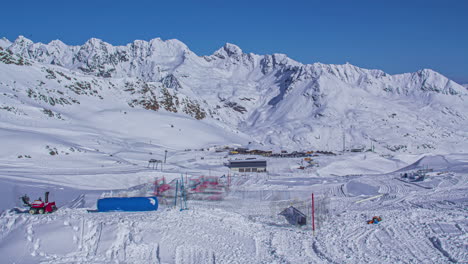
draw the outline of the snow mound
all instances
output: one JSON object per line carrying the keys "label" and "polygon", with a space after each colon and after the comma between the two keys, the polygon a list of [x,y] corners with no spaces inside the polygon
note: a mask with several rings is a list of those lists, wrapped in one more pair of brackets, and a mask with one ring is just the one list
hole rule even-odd
{"label": "snow mound", "polygon": [[320,175],[339,175],[343,176],[348,175],[355,175],[372,174],[387,173],[392,171],[408,164],[398,159],[390,159],[382,157],[374,153],[368,152],[370,153],[364,153],[351,156],[346,159],[342,159],[326,164],[321,164],[321,168],[317,170]]}
{"label": "snow mound", "polygon": [[425,156],[413,163],[408,166],[401,169],[398,171],[407,171],[412,170],[423,169],[427,168],[441,170],[449,169],[453,165],[447,158],[447,157],[440,155],[435,155],[431,156]]}

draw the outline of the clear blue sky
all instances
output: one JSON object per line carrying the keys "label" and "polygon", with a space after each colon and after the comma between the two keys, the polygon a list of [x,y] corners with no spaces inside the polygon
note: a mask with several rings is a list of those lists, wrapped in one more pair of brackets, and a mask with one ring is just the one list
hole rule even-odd
{"label": "clear blue sky", "polygon": [[72,1],[68,0],[2,1],[0,20],[0,35],[12,40],[21,34],[37,42],[47,43],[57,38],[68,44],[81,45],[89,38],[96,37],[115,45],[123,45],[138,39],[148,40],[157,37],[164,39],[176,38],[187,44],[191,50],[200,55],[209,55],[227,42],[240,46],[244,51],[260,54],[283,53],[302,63],[312,63],[317,62],[339,64],[349,62],[360,67],[381,69],[391,74],[414,71],[424,68],[431,68],[460,83],[468,83],[468,0],[341,0],[272,0],[266,1],[258,0],[196,0],[190,1],[168,0],[140,0],[126,1],[90,0]]}

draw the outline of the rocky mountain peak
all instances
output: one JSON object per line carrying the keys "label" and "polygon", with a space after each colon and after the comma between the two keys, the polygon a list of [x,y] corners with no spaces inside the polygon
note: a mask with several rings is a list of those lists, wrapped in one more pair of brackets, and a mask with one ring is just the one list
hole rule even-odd
{"label": "rocky mountain peak", "polygon": [[105,43],[105,44],[107,44],[109,43],[106,43],[102,40],[97,38],[91,38],[85,42],[83,46],[99,47],[100,46]]}
{"label": "rocky mountain peak", "polygon": [[241,55],[243,54],[243,50],[242,52],[241,48],[234,44],[228,43],[226,43],[223,47],[222,49],[225,51],[228,56],[237,55]]}
{"label": "rocky mountain peak", "polygon": [[[35,43],[23,36],[19,36],[13,43],[4,38],[0,40],[0,46],[8,47],[10,51],[26,59],[35,60],[39,62],[59,65],[72,69],[77,69],[87,74],[104,77],[136,77],[148,81],[159,81],[185,63],[190,70],[199,58],[182,42],[176,39],[164,40],[155,38],[148,41],[142,40],[136,40],[125,46],[114,46],[97,38],[91,38],[81,46],[69,46],[58,40],[51,41],[49,44]],[[437,92],[445,94],[455,94],[466,93],[466,89],[431,69],[424,69],[413,73],[394,75],[389,75],[380,70],[364,69],[348,63],[340,65],[316,63],[307,65],[302,64],[291,59],[286,54],[259,55],[243,53],[242,49],[234,44],[226,43],[223,47],[217,50],[212,56],[204,57],[206,61],[214,67],[221,67],[229,71],[234,70],[249,74],[257,70],[264,74],[274,73],[278,80],[285,79],[289,84],[282,84],[290,89],[291,84],[301,81],[310,80],[326,75],[352,85],[367,87],[378,87],[382,89],[400,91],[411,91],[406,84],[402,86],[402,82],[412,82],[412,87],[427,92]],[[230,58],[224,62],[213,64],[213,60]],[[392,81],[396,84],[387,84]]]}
{"label": "rocky mountain peak", "polygon": [[240,58],[238,57],[242,56],[243,52],[238,46],[230,43],[226,43],[223,47],[217,50],[213,55],[215,56],[223,59],[229,57],[235,57]]}
{"label": "rocky mountain peak", "polygon": [[2,47],[4,49],[11,45],[12,43],[6,38],[4,37],[0,39],[0,47]]}
{"label": "rocky mountain peak", "polygon": [[64,48],[64,49],[68,46],[65,43],[60,40],[56,39],[58,40],[53,40],[48,43],[48,46],[58,47],[59,48]]}
{"label": "rocky mountain peak", "polygon": [[34,44],[34,42],[21,35],[12,43],[12,45],[8,48],[11,50],[16,53],[20,51],[22,51],[27,50],[29,46]]}
{"label": "rocky mountain peak", "polygon": [[19,35],[15,41],[13,42],[15,43],[19,43],[17,44],[21,43],[32,44],[33,42],[33,41],[27,38],[22,35]]}

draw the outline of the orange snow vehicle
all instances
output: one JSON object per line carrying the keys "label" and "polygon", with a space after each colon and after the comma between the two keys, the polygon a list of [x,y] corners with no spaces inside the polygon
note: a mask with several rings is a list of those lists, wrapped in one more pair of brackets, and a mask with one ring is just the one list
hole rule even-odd
{"label": "orange snow vehicle", "polygon": [[367,224],[377,224],[382,221],[382,218],[379,216],[374,216],[372,219],[367,221]]}

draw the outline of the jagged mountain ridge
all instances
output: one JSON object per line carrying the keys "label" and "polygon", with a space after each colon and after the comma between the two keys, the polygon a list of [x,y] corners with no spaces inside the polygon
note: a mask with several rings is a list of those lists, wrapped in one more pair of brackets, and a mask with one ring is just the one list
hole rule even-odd
{"label": "jagged mountain ridge", "polygon": [[[180,41],[155,39],[148,41],[138,40],[124,46],[114,46],[97,39],[91,39],[81,46],[68,46],[57,40],[47,44],[35,43],[21,36],[12,42],[5,39],[0,40],[0,46],[13,56],[36,63],[33,67],[48,67],[63,68],[72,73],[76,72],[91,80],[90,85],[94,82],[125,92],[122,96],[130,106],[156,110],[162,108],[168,111],[186,113],[198,119],[209,117],[217,119],[231,127],[252,135],[258,142],[282,146],[325,148],[333,150],[340,149],[342,145],[341,135],[345,135],[345,142],[348,146],[362,144],[369,145],[371,141],[378,146],[391,150],[416,151],[420,148],[446,148],[442,146],[448,140],[451,149],[456,148],[455,142],[466,139],[466,89],[434,71],[425,69],[414,73],[390,75],[378,70],[367,70],[349,64],[339,65],[316,64],[304,65],[281,54],[265,55],[245,54],[237,45],[227,44],[212,55],[199,57]],[[418,114],[420,110],[426,108],[428,113]]]}

